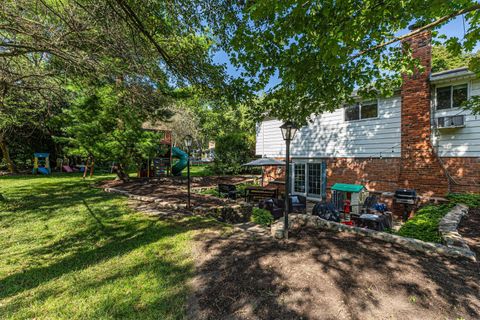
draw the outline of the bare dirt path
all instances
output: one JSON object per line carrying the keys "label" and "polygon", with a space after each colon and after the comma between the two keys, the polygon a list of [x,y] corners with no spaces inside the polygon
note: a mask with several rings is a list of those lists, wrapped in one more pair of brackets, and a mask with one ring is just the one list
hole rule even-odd
{"label": "bare dirt path", "polygon": [[480,273],[479,264],[463,260],[454,260],[412,252],[388,243],[341,233],[307,230],[292,236],[288,242],[278,243],[267,237],[238,232],[226,236],[210,231],[201,233],[197,236],[196,249],[197,275],[192,285],[194,291],[189,304],[189,318],[194,319],[480,319]]}
{"label": "bare dirt path", "polygon": [[459,232],[465,240],[471,249],[471,250],[475,252],[476,256],[480,259],[480,208],[476,208],[474,209],[470,209],[467,217],[462,219],[458,229]]}

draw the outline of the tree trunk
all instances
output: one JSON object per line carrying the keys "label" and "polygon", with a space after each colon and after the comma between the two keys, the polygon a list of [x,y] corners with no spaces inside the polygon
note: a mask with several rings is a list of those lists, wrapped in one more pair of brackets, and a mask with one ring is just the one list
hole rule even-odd
{"label": "tree trunk", "polygon": [[2,152],[3,158],[7,164],[8,169],[10,173],[14,173],[16,172],[16,168],[9,154],[8,146],[5,139],[3,134],[0,134],[0,148]]}
{"label": "tree trunk", "polygon": [[125,172],[123,165],[119,163],[117,169],[117,176],[116,180],[120,180],[125,182],[129,181],[129,176],[127,172]]}

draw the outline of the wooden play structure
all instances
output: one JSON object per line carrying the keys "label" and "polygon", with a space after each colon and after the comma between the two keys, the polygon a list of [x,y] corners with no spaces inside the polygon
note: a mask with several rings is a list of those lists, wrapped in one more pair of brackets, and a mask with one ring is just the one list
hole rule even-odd
{"label": "wooden play structure", "polygon": [[[177,147],[173,146],[172,136],[172,132],[169,130],[143,129],[158,132],[162,132],[163,136],[159,143],[156,154],[154,157],[146,159],[142,164],[137,173],[137,177],[156,177],[174,175],[181,175],[181,171],[187,166],[188,154]],[[179,159],[175,163],[174,159]]]}
{"label": "wooden play structure", "polygon": [[153,158],[147,159],[147,170],[146,175],[140,175],[146,177],[152,177],[166,175],[171,175],[172,153],[172,132],[167,130],[160,130],[163,134],[163,138],[159,141],[159,145],[157,151],[157,155]]}
{"label": "wooden play structure", "polygon": [[158,144],[157,151],[154,157],[146,159],[142,164],[138,170],[137,175],[139,177],[152,177],[167,176],[172,174],[173,152],[174,148],[172,144],[172,132],[169,130],[143,129],[146,130],[163,133],[163,137]]}
{"label": "wooden play structure", "polygon": [[32,172],[34,174],[39,174],[37,173],[46,174],[50,174],[51,172],[49,157],[49,153],[34,153],[34,164]]}

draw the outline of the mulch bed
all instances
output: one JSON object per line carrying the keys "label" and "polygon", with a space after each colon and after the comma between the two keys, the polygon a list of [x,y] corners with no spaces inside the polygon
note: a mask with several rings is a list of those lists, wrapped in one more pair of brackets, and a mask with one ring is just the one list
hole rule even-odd
{"label": "mulch bed", "polygon": [[459,319],[480,319],[480,269],[478,264],[465,260],[455,260],[413,252],[394,245],[370,238],[359,238],[349,234],[305,229],[291,236],[287,242],[277,242],[268,237],[250,236],[245,233],[238,233],[228,236],[211,233],[198,234],[195,252],[197,267],[197,275],[192,286],[195,292],[189,304],[189,318],[194,319]]}
{"label": "mulch bed", "polygon": [[471,250],[475,252],[477,259],[480,259],[480,208],[476,208],[474,209],[470,209],[467,217],[463,218],[458,228],[458,231],[462,236],[469,246]]}
{"label": "mulch bed", "polygon": [[[149,179],[141,178],[133,178],[128,182],[124,182],[117,180],[107,180],[102,182],[99,186],[103,188],[120,186],[125,187],[143,185],[149,185],[153,191],[157,188],[163,185],[174,185],[180,188],[187,188],[187,177],[162,177],[160,178],[153,178]],[[205,177],[191,177],[191,188],[202,187],[215,187],[220,183],[233,184],[237,184],[253,179],[249,176],[209,176]]]}
{"label": "mulch bed", "polygon": [[[186,203],[188,198],[187,189],[187,179],[184,177],[166,177],[158,179],[133,179],[128,182],[124,182],[112,180],[102,182],[99,187],[103,188],[112,187],[127,191],[136,195],[156,197],[173,204],[182,204]],[[192,177],[191,188],[204,187],[214,187],[221,183],[236,184],[241,183],[250,179],[249,177],[237,176],[221,176],[217,177]],[[225,204],[226,200],[206,195],[199,194],[191,192],[191,202],[192,206],[217,206]]]}

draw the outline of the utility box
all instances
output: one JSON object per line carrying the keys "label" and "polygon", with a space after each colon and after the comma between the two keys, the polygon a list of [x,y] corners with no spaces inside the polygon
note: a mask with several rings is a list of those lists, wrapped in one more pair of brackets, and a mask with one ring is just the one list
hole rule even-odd
{"label": "utility box", "polygon": [[361,210],[366,198],[368,197],[369,193],[364,185],[350,184],[336,183],[331,187],[332,193],[332,201],[335,206],[339,211],[343,211],[344,208],[345,200],[349,200],[351,205],[351,213],[360,214]]}

